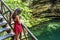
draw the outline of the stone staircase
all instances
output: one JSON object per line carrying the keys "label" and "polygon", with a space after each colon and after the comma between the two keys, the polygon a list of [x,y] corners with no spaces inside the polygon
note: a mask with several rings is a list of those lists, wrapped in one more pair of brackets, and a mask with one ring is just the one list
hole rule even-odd
{"label": "stone staircase", "polygon": [[[3,27],[1,28],[0,29],[0,33],[3,33],[4,31],[8,31],[12,29],[6,24],[8,23],[4,20],[3,16],[0,15],[0,27]],[[14,34],[11,34],[9,33],[3,36],[0,36],[0,40],[3,40],[12,36],[14,36]]]}

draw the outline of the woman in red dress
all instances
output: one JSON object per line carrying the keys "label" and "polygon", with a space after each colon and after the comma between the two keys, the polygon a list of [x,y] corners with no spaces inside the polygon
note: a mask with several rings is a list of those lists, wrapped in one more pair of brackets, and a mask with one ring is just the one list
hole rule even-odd
{"label": "woman in red dress", "polygon": [[[18,8],[14,11],[13,15],[12,15],[13,21],[14,21],[14,32],[15,32],[15,38],[16,38],[16,40],[19,40],[19,37],[21,37],[21,35],[20,35],[22,33],[21,17],[18,15],[21,14],[21,9],[20,8]],[[21,38],[20,39],[21,39]]]}

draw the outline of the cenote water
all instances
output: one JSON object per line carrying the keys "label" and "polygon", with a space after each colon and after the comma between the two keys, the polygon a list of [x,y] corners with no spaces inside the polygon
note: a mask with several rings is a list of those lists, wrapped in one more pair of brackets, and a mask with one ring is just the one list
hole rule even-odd
{"label": "cenote water", "polygon": [[34,25],[36,26],[31,29],[31,30],[33,33],[38,39],[39,40],[60,40],[60,20],[54,20],[52,21],[48,21],[41,23],[37,25]]}

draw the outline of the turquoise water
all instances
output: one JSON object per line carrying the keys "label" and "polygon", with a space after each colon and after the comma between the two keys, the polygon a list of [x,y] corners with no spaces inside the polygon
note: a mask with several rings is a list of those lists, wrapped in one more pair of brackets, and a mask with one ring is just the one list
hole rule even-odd
{"label": "turquoise water", "polygon": [[51,21],[49,21],[36,25],[34,25],[36,26],[31,29],[31,30],[38,39],[39,40],[60,40],[60,21],[58,20],[53,21],[55,20]]}

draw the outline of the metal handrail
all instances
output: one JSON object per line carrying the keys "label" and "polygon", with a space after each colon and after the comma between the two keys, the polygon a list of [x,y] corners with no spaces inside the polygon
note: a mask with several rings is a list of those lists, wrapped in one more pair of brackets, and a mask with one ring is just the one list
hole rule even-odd
{"label": "metal handrail", "polygon": [[22,24],[24,27],[30,34],[35,40],[38,40],[34,35],[27,27],[22,21]]}
{"label": "metal handrail", "polygon": [[13,12],[13,10],[9,9],[11,8],[7,6],[7,4],[3,1],[5,0],[0,0],[4,5],[10,12]]}
{"label": "metal handrail", "polygon": [[[27,30],[34,39],[34,40],[38,40],[33,34],[26,26],[26,25],[23,24],[25,23],[22,23],[23,27]],[[14,10],[11,10],[3,0],[0,0],[9,11],[12,12]],[[11,25],[10,27],[12,28]]]}

